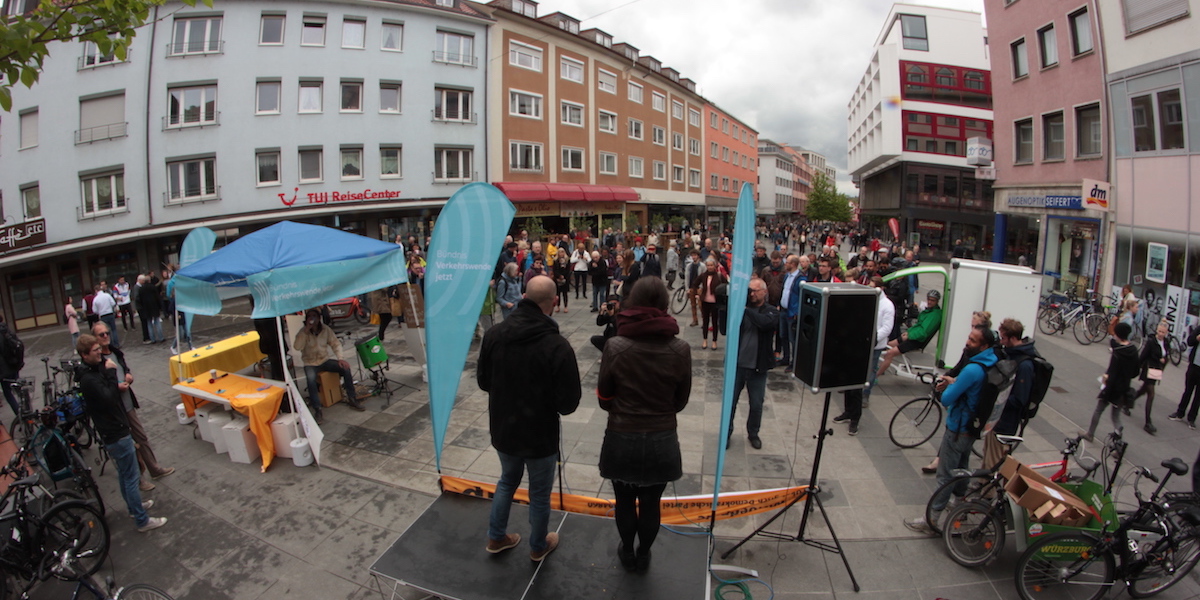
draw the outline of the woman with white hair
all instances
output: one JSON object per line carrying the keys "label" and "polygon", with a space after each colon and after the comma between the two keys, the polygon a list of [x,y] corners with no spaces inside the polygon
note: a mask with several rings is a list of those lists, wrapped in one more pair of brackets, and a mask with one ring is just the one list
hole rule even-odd
{"label": "woman with white hair", "polygon": [[506,320],[522,297],[521,288],[521,279],[518,273],[518,267],[516,261],[505,264],[501,277],[496,283],[496,300],[501,309],[502,318]]}

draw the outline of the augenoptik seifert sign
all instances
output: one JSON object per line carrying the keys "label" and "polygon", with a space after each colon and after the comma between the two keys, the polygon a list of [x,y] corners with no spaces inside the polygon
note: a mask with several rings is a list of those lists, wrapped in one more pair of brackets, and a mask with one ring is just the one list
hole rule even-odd
{"label": "augenoptik seifert sign", "polygon": [[47,242],[45,223],[43,217],[23,223],[0,227],[0,252],[33,246]]}

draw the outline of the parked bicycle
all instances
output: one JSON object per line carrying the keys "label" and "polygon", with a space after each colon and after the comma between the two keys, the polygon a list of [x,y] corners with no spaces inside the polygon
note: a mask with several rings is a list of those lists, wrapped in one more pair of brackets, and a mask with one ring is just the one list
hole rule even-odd
{"label": "parked bicycle", "polygon": [[58,412],[52,407],[48,407],[39,413],[41,422],[39,428],[31,438],[26,447],[30,456],[54,483],[70,479],[74,484],[76,489],[88,500],[94,502],[100,514],[104,514],[106,510],[102,495],[74,435],[57,427]]}
{"label": "parked bicycle", "polygon": [[34,410],[32,406],[31,392],[34,383],[32,378],[0,379],[0,384],[11,389],[18,403],[19,413],[14,418],[8,430],[18,446],[22,446],[30,439],[37,428],[38,411]]}
{"label": "parked bicycle", "polygon": [[1073,299],[1063,303],[1051,303],[1048,308],[1041,312],[1038,319],[1038,327],[1040,332],[1047,335],[1063,333],[1070,328],[1074,336],[1079,343],[1085,345],[1091,344],[1100,339],[1101,335],[1107,333],[1108,321],[1101,315],[1093,312],[1095,297],[1093,290],[1088,290],[1089,295],[1087,301],[1081,301]]}
{"label": "parked bicycle", "polygon": [[680,286],[680,287],[671,292],[671,298],[670,309],[675,314],[681,314],[687,307],[689,303],[688,292],[687,286]]}

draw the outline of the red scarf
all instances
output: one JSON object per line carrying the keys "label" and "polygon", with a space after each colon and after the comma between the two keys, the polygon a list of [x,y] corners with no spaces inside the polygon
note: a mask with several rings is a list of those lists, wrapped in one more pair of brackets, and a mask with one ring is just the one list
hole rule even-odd
{"label": "red scarf", "polygon": [[651,307],[633,307],[622,309],[617,316],[617,335],[634,338],[645,337],[669,337],[678,335],[680,331],[676,319],[664,311]]}

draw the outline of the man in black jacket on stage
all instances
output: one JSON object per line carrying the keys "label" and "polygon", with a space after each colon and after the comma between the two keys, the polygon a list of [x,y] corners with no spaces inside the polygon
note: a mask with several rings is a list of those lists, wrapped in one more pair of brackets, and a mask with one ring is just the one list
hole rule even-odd
{"label": "man in black jacket on stage", "polygon": [[759,277],[752,277],[749,282],[749,295],[740,328],[733,396],[733,402],[727,439],[727,450],[732,437],[737,404],[743,387],[747,389],[750,407],[747,422],[747,432],[750,445],[755,449],[762,449],[762,442],[759,434],[765,397],[767,375],[769,370],[776,365],[773,349],[775,333],[779,325],[779,310],[767,303],[767,284]]}

